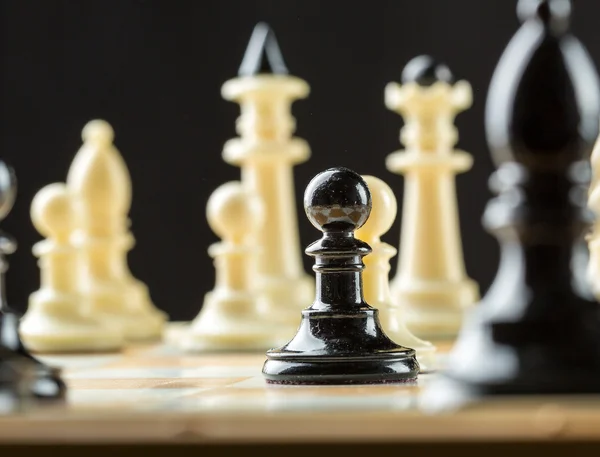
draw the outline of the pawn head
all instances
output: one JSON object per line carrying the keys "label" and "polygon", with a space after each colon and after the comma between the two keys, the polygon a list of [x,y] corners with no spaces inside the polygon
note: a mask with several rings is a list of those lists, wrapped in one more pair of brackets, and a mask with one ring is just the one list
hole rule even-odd
{"label": "pawn head", "polygon": [[381,236],[388,232],[396,219],[397,211],[397,202],[394,194],[391,188],[382,180],[373,176],[362,176],[370,191],[372,200],[372,209],[368,220],[356,233],[356,237],[371,244],[374,241],[378,241]]}
{"label": "pawn head", "polygon": [[103,146],[107,146],[112,144],[114,140],[114,131],[110,124],[103,120],[92,120],[85,125],[82,131],[82,139],[84,143],[88,143],[97,144]]}
{"label": "pawn head", "polygon": [[75,227],[75,216],[72,197],[66,185],[62,183],[55,183],[43,187],[35,196],[32,201],[30,212],[31,219],[36,229],[42,236],[66,241]]}
{"label": "pawn head", "polygon": [[206,211],[208,223],[217,236],[224,240],[239,243],[245,240],[249,235],[253,235],[261,226],[264,219],[264,208],[261,199],[243,186],[239,181],[233,181],[224,184],[217,188],[209,198]]}
{"label": "pawn head", "polygon": [[312,179],[305,191],[304,198],[304,208],[307,216],[311,223],[318,229],[325,232],[333,231],[352,232],[363,226],[369,217],[371,209],[371,195],[367,184],[359,174],[347,168],[339,167],[329,169],[320,173]]}
{"label": "pawn head", "polygon": [[4,162],[0,160],[0,220],[4,219],[12,209],[16,196],[16,189],[17,183],[15,174],[13,169]]}
{"label": "pawn head", "polygon": [[414,58],[406,64],[401,77],[401,82],[404,84],[412,82],[416,83],[420,86],[427,87],[441,81],[451,84],[454,82],[454,77],[448,66],[436,60],[432,57],[427,55],[422,55]]}

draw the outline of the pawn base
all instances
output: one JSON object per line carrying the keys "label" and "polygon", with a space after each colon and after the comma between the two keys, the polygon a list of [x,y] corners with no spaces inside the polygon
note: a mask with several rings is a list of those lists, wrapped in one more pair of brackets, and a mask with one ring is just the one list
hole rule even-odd
{"label": "pawn base", "polygon": [[272,384],[315,385],[373,384],[394,383],[411,383],[416,382],[419,369],[414,357],[408,354],[402,358],[395,354],[390,354],[390,358],[382,358],[380,353],[371,357],[365,356],[354,359],[333,359],[325,357],[321,360],[304,360],[298,357],[292,357],[288,358],[282,357],[275,359],[269,354],[263,368],[263,374],[267,383]]}
{"label": "pawn base", "polygon": [[260,319],[277,328],[279,332],[288,334],[286,340],[279,344],[283,344],[293,337],[298,328],[298,320],[302,311],[314,298],[315,293],[314,280],[308,276],[293,279],[269,278],[264,278],[258,286],[261,294],[261,298],[258,309],[261,315]]}
{"label": "pawn base", "polygon": [[392,291],[395,301],[401,305],[405,324],[412,333],[420,338],[438,340],[456,338],[463,324],[465,310],[467,310],[479,300],[479,287],[474,281],[467,279],[455,282],[445,281],[422,281],[404,278],[391,284]]}
{"label": "pawn base", "polygon": [[264,351],[284,344],[289,338],[289,334],[286,329],[266,319],[259,310],[262,302],[253,293],[237,292],[225,290],[207,292],[200,314],[195,318],[186,334],[181,338],[181,347],[189,352],[246,351]]}
{"label": "pawn base", "polygon": [[121,333],[114,330],[114,326],[105,325],[97,319],[88,315],[82,310],[77,295],[61,293],[43,288],[31,294],[27,311],[20,321],[19,330],[20,339],[30,352],[42,354],[63,353],[113,352],[122,349],[124,342]]}
{"label": "pawn base", "polygon": [[67,387],[61,376],[61,370],[57,368],[47,366],[31,355],[21,342],[19,335],[19,322],[20,316],[8,310],[4,310],[0,315],[0,344],[6,349],[13,352],[18,357],[23,357],[27,362],[31,364],[31,393],[36,399],[44,401],[55,401],[62,402],[66,400]]}
{"label": "pawn base", "polygon": [[104,310],[95,310],[91,312],[93,316],[105,325],[116,330],[123,335],[126,342],[137,343],[149,343],[161,340],[163,336],[164,328],[164,321],[160,314],[151,314]]}
{"label": "pawn base", "polygon": [[420,373],[428,373],[436,371],[440,368],[440,363],[437,353],[437,348],[430,342],[422,340],[411,333],[403,322],[403,313],[399,308],[382,303],[377,306],[380,310],[381,319],[385,333],[391,340],[405,347],[411,348],[415,350],[420,367]]}
{"label": "pawn base", "polygon": [[364,306],[356,310],[348,312],[332,311],[322,311],[310,308],[302,312],[303,318],[297,334],[293,340],[282,348],[267,351],[267,360],[263,367],[263,375],[268,383],[281,384],[363,384],[412,382],[416,380],[420,369],[414,350],[396,344],[387,337],[380,326],[377,310],[368,306]]}
{"label": "pawn base", "polygon": [[184,351],[193,353],[196,352],[263,352],[275,346],[271,340],[261,335],[245,334],[232,335],[226,334],[196,334],[192,335],[188,335],[181,340],[181,347]]}
{"label": "pawn base", "polygon": [[38,362],[38,365],[32,387],[32,392],[37,399],[45,401],[61,401],[59,402],[66,401],[67,387],[61,376],[61,371],[59,368],[49,367]]}

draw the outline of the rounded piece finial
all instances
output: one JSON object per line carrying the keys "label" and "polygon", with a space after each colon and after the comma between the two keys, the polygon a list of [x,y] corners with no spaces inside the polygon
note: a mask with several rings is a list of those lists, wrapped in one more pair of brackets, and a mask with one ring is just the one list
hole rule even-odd
{"label": "rounded piece finial", "polygon": [[206,211],[208,223],[217,236],[224,240],[240,243],[249,235],[254,234],[262,225],[264,218],[264,209],[262,201],[258,196],[247,189],[238,181],[232,181],[218,187],[209,198]]}
{"label": "rounded piece finial", "polygon": [[519,15],[527,20],[521,28],[525,33],[517,32],[505,50],[494,72],[488,91],[485,113],[485,126],[487,139],[493,158],[497,165],[514,160],[530,169],[565,171],[574,163],[588,156],[598,136],[600,109],[600,81],[593,61],[586,49],[576,37],[565,33],[571,4],[568,0],[519,0]]}
{"label": "rounded piece finial", "polygon": [[74,227],[74,217],[75,217],[72,198],[67,186],[62,183],[55,183],[43,187],[35,196],[32,201],[30,212],[32,222],[39,233],[46,237],[64,240],[68,239]]}
{"label": "rounded piece finial", "polygon": [[557,30],[564,30],[568,27],[571,15],[571,0],[520,0],[517,6],[517,12],[519,19],[523,22],[530,20],[539,20]]}
{"label": "rounded piece finial", "polygon": [[311,223],[318,229],[325,232],[332,231],[340,231],[351,232],[363,226],[369,217],[371,209],[371,195],[365,180],[357,173],[347,168],[339,167],[329,169],[316,175],[307,186],[304,196],[304,208],[307,216]]}
{"label": "rounded piece finial", "polygon": [[396,218],[397,212],[397,201],[391,188],[383,181],[375,176],[362,176],[370,191],[372,202],[372,209],[369,217],[366,223],[356,233],[357,238],[367,242],[379,241],[380,237],[389,231]]}
{"label": "rounded piece finial", "polygon": [[114,137],[114,131],[110,124],[103,120],[92,120],[86,124],[82,131],[82,138],[85,143],[92,143],[102,145],[109,145],[113,143]]}
{"label": "rounded piece finial", "polygon": [[10,212],[14,204],[16,196],[16,189],[17,183],[16,176],[13,169],[8,165],[4,161],[0,160],[0,220],[4,219]]}
{"label": "rounded piece finial", "polygon": [[414,82],[421,86],[427,87],[441,81],[451,84],[454,82],[454,77],[448,66],[427,55],[421,55],[409,61],[402,72],[401,81],[404,84]]}

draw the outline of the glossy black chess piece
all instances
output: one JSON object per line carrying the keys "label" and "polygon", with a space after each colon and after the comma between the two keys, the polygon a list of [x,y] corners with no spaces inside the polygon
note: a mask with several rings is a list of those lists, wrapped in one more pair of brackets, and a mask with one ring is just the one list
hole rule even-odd
{"label": "glossy black chess piece", "polygon": [[268,24],[261,22],[255,26],[238,72],[238,76],[254,76],[260,74],[280,74],[287,75],[288,71],[275,35],[273,31]]}
{"label": "glossy black chess piece", "polygon": [[419,367],[414,350],[397,345],[386,336],[379,323],[378,312],[364,301],[362,290],[363,257],[372,251],[366,243],[355,238],[354,231],[362,226],[368,219],[371,209],[371,198],[368,187],[360,175],[346,168],[333,168],[319,174],[309,183],[304,196],[304,208],[309,219],[314,226],[323,232],[323,237],[306,248],[307,255],[315,257],[316,289],[316,298],[313,304],[302,312],[302,319],[298,332],[291,342],[281,348],[268,351],[263,373],[268,383],[289,384],[334,384],[385,383],[413,381],[418,377]]}
{"label": "glossy black chess piece", "polygon": [[36,398],[32,395],[33,386],[35,382],[36,366],[28,359],[0,345],[0,414],[13,413],[26,410]]}
{"label": "glossy black chess piece", "polygon": [[[35,377],[32,388],[33,393],[39,400],[64,400],[66,392],[66,386],[61,377],[59,369],[47,366],[31,355],[22,344],[19,336],[18,329],[21,316],[7,305],[4,280],[8,265],[6,257],[16,251],[16,241],[10,236],[0,231],[0,346],[8,350],[18,357],[28,360],[35,373]],[[4,219],[12,209],[16,195],[16,179],[13,169],[0,160],[0,220]]]}
{"label": "glossy black chess piece", "polygon": [[518,9],[523,25],[511,42],[500,61],[492,80],[487,101],[486,128],[489,145],[498,168],[490,182],[498,196],[489,202],[484,215],[484,226],[500,240],[501,260],[496,279],[480,305],[475,308],[465,324],[449,360],[448,369],[443,382],[448,388],[444,393],[434,393],[435,386],[431,386],[430,406],[435,407],[435,401],[453,401],[460,396],[466,401],[482,395],[600,393],[600,306],[592,297],[585,279],[586,257],[582,239],[594,217],[586,206],[589,177],[589,156],[598,133],[600,118],[600,89],[596,72],[584,47],[569,32],[570,2],[566,0],[520,0]]}

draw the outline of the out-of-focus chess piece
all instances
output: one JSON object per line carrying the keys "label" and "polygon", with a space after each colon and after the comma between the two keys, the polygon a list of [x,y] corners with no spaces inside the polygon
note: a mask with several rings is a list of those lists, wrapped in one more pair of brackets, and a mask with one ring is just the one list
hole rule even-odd
{"label": "out-of-focus chess piece", "polygon": [[371,246],[372,252],[364,258],[365,269],[363,273],[363,289],[366,302],[375,308],[379,310],[379,317],[385,332],[393,341],[403,346],[416,350],[421,372],[427,372],[436,368],[436,349],[433,344],[416,337],[407,328],[405,324],[405,311],[393,301],[390,293],[389,282],[390,260],[398,252],[395,248],[381,240],[381,236],[388,232],[395,220],[397,212],[397,204],[393,191],[385,182],[373,176],[362,176],[368,186],[372,197],[372,208],[369,218],[365,224],[356,231],[356,237]]}
{"label": "out-of-focus chess piece", "polygon": [[132,276],[127,263],[127,253],[134,245],[134,239],[129,229],[130,223],[128,216],[132,198],[132,187],[131,180],[125,161],[113,144],[114,133],[112,127],[105,121],[95,120],[88,123],[82,131],[83,144],[72,162],[67,179],[67,185],[73,197],[77,219],[73,242],[81,252],[84,272],[79,281],[78,290],[89,302],[93,314],[115,328],[120,328],[128,341],[151,341],[161,337],[167,318],[166,314],[154,307],[146,285]]}
{"label": "out-of-focus chess piece", "polygon": [[216,189],[208,200],[206,215],[211,228],[222,240],[210,246],[209,255],[214,258],[216,273],[216,283],[214,289],[206,294],[200,314],[193,321],[189,332],[182,340],[183,348],[192,351],[223,351],[266,350],[283,342],[279,328],[268,320],[268,309],[264,307],[263,295],[255,283],[257,258],[260,248],[254,244],[256,232],[263,229],[264,208],[259,197],[249,191],[239,182],[229,182]]}
{"label": "out-of-focus chess piece", "polygon": [[589,180],[589,156],[599,130],[600,108],[600,84],[592,60],[584,47],[570,31],[571,2],[567,0],[519,0],[518,10],[522,25],[509,44],[499,62],[490,85],[486,107],[486,133],[492,156],[498,167],[489,183],[498,196],[489,202],[484,215],[484,226],[500,240],[501,258],[496,279],[479,305],[472,309],[449,357],[442,377],[428,386],[421,400],[424,408],[454,408],[484,396],[600,394],[600,310],[586,281],[585,262],[580,261],[581,242],[594,218],[586,203]]}
{"label": "out-of-focus chess piece", "polygon": [[[15,252],[17,247],[16,242],[10,235],[0,231],[0,345],[4,359],[17,360],[17,364],[32,375],[33,379],[30,385],[32,395],[40,400],[63,401],[66,397],[67,386],[62,379],[60,369],[47,366],[32,356],[22,343],[19,334],[19,321],[21,316],[8,306],[5,287],[5,276],[8,269],[8,263],[6,256]],[[0,161],[0,221],[4,220],[11,210],[15,201],[17,189],[17,181],[13,170],[2,161]]]}
{"label": "out-of-focus chess piece", "polygon": [[237,130],[241,137],[229,140],[224,146],[223,157],[226,162],[241,168],[241,180],[246,188],[260,197],[265,207],[265,223],[262,229],[256,233],[254,242],[258,249],[255,282],[263,294],[268,311],[268,318],[291,338],[296,330],[298,314],[314,296],[314,281],[303,269],[298,229],[296,201],[294,187],[293,166],[307,160],[310,155],[310,148],[306,141],[292,136],[297,124],[290,112],[293,101],[308,96],[309,85],[300,78],[290,75],[283,59],[273,30],[267,24],[259,23],[255,28],[248,45],[237,77],[226,82],[222,88],[223,98],[241,104],[241,115],[237,122]]}
{"label": "out-of-focus chess piece", "polygon": [[38,257],[41,276],[41,288],[30,296],[28,309],[21,321],[20,332],[21,338],[28,349],[37,353],[84,352],[97,351],[113,351],[121,348],[124,342],[121,331],[110,326],[91,315],[85,295],[80,294],[77,288],[77,278],[81,271],[80,254],[70,241],[76,222],[72,197],[65,184],[56,183],[47,186],[40,190],[33,199],[31,207],[31,218],[36,228],[46,239],[34,244],[33,252]]}
{"label": "out-of-focus chess piece", "polygon": [[429,339],[453,339],[462,325],[464,311],[480,298],[478,285],[466,275],[460,233],[455,182],[455,175],[471,168],[473,160],[471,154],[454,149],[459,134],[453,123],[456,114],[470,107],[472,100],[472,89],[467,81],[455,81],[449,68],[427,56],[420,56],[407,63],[402,75],[402,85],[394,82],[388,84],[385,91],[385,100],[387,107],[403,116],[405,124],[399,137],[407,150],[394,152],[387,157],[386,166],[392,172],[404,175],[405,180],[401,235],[397,273],[391,282],[392,297],[403,309],[408,329],[419,337]]}

